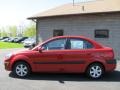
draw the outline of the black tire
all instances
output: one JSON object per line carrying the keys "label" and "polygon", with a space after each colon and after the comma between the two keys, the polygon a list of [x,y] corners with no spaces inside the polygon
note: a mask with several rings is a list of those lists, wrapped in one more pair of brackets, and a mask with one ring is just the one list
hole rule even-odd
{"label": "black tire", "polygon": [[24,78],[30,75],[31,70],[29,65],[27,63],[23,62],[19,62],[15,63],[15,64],[13,68],[13,74],[16,76],[20,78]]}
{"label": "black tire", "polygon": [[98,79],[102,77],[104,73],[104,69],[103,65],[102,65],[98,63],[93,63],[95,64],[91,64],[87,69],[86,73],[89,78],[94,79]]}

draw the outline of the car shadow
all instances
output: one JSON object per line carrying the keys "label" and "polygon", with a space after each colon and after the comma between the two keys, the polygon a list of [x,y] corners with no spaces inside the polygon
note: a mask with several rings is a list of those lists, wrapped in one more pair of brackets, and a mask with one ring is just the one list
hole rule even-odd
{"label": "car shadow", "polygon": [[[87,81],[92,82],[96,81],[101,82],[105,82],[103,81],[112,82],[120,82],[120,71],[113,71],[115,72],[105,74],[105,76],[100,79],[96,80],[91,79],[87,78],[84,74],[45,74],[41,73],[43,74],[39,73],[33,73],[28,77],[23,79],[30,80],[45,80],[48,81],[46,80],[53,81],[59,81],[60,83],[64,83],[66,81],[71,81],[86,82],[86,81],[89,82]],[[16,77],[11,73],[8,75],[13,78],[18,78]]]}

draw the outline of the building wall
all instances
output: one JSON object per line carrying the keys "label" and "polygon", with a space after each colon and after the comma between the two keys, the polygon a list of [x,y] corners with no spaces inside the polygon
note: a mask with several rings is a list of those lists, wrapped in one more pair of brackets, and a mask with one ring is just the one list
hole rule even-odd
{"label": "building wall", "polygon": [[[114,14],[105,14],[93,15],[89,15],[73,16],[61,17],[49,18],[39,19],[38,22],[38,32],[39,40],[42,41],[43,41],[51,37],[53,37],[53,30],[57,29],[61,29],[64,30],[64,35],[82,35],[93,39],[103,44],[104,45],[109,46],[114,48],[116,57],[117,59],[120,55],[120,13],[116,13]],[[95,29],[108,29],[109,31],[109,38],[96,38],[94,37],[94,33]]]}

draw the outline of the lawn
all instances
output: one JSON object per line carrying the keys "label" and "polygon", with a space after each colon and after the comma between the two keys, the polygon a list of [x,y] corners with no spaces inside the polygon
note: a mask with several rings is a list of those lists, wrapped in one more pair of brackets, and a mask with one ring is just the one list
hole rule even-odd
{"label": "lawn", "polygon": [[13,48],[23,48],[23,44],[13,43],[4,42],[0,42],[0,49],[4,49]]}

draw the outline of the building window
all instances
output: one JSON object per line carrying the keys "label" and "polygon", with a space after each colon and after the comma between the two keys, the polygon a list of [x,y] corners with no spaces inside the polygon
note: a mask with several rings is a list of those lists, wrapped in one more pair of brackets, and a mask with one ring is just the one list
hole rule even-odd
{"label": "building window", "polygon": [[53,37],[58,36],[63,36],[64,35],[64,31],[62,30],[54,30],[53,33]]}
{"label": "building window", "polygon": [[95,38],[109,38],[109,30],[104,30],[106,29],[102,30],[104,29],[98,29],[100,30],[95,30]]}

